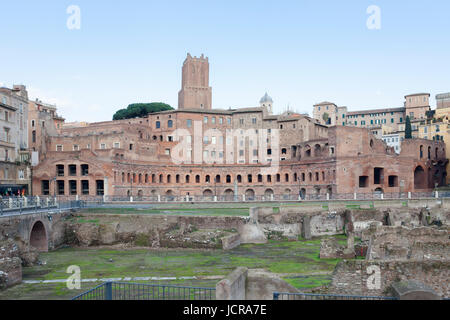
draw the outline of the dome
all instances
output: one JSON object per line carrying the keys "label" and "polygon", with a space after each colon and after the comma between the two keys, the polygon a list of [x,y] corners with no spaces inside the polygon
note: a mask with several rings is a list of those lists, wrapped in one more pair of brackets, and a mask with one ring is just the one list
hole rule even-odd
{"label": "dome", "polygon": [[264,96],[261,98],[260,103],[260,104],[267,103],[273,103],[273,101],[271,97],[267,94],[267,91]]}

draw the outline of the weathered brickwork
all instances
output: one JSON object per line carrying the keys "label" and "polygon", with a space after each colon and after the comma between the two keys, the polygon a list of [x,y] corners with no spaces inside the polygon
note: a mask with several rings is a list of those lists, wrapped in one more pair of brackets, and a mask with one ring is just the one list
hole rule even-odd
{"label": "weathered brickwork", "polygon": [[11,240],[3,241],[3,239],[0,243],[0,290],[10,287],[21,282],[22,280],[22,262],[19,256],[19,250],[16,244]]}
{"label": "weathered brickwork", "polygon": [[[391,295],[391,285],[397,281],[414,280],[425,284],[435,291],[440,297],[450,297],[450,288],[447,281],[450,277],[450,261],[428,260],[423,261],[407,260],[385,261],[344,260],[337,265],[333,275],[332,283],[329,289],[329,293],[339,294],[373,296],[382,296]],[[367,269],[374,266],[379,268],[380,272],[380,288],[373,288],[368,282],[372,284],[372,278],[368,279],[373,273],[373,269]]]}
{"label": "weathered brickwork", "polygon": [[394,227],[382,226],[384,227],[372,227],[364,231],[362,237],[364,239],[369,239],[370,243],[367,258],[371,260],[375,259],[388,260],[399,260],[403,259],[424,260],[431,260],[448,259],[450,256],[450,243],[448,230],[425,227],[416,228]]}

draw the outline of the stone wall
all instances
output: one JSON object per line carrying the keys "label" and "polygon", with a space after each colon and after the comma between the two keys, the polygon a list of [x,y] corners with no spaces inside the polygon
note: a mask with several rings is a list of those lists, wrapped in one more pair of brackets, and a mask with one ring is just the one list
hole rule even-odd
{"label": "stone wall", "polygon": [[428,260],[449,259],[450,255],[450,251],[449,228],[443,228],[440,229],[432,227],[408,228],[402,227],[376,226],[373,226],[362,233],[362,240],[369,240],[369,246],[367,256],[369,260],[379,259],[384,260],[410,259],[417,260]]}
{"label": "stone wall", "polygon": [[45,229],[46,241],[48,245],[44,251],[56,249],[66,242],[66,227],[67,217],[70,217],[70,213],[54,214],[43,213],[39,214],[32,214],[16,216],[0,217],[0,241],[10,239],[14,240],[19,250],[19,256],[21,259],[24,266],[32,265],[37,262],[38,256],[37,250],[30,245],[30,237],[34,224],[38,222],[42,223]]}
{"label": "stone wall", "polygon": [[[67,226],[66,235],[69,244],[85,246],[111,245],[122,244],[127,246],[183,248],[202,248],[209,249],[230,248],[242,242],[240,231],[249,218],[236,217],[177,216],[149,215],[123,215],[78,213]],[[237,237],[226,238],[233,235]]]}
{"label": "stone wall", "polygon": [[311,236],[316,237],[326,235],[332,235],[341,234],[344,229],[344,219],[341,213],[324,213],[323,214],[317,215],[312,216],[310,221],[311,231]]}
{"label": "stone wall", "polygon": [[[298,238],[298,236],[307,233],[308,236],[316,237],[328,235],[342,234],[344,231],[345,218],[346,210],[342,210],[335,212],[327,212],[314,207],[305,209],[302,207],[281,207],[276,210],[272,208],[255,208],[253,219],[257,222],[269,239],[273,234],[278,234],[282,237],[289,238]],[[306,222],[308,230],[304,231]]]}
{"label": "stone wall", "polygon": [[274,274],[264,271],[256,269],[249,269],[242,267],[236,269],[224,279],[217,283],[216,288],[216,300],[273,300],[273,292],[294,293],[298,293],[298,290]]}
{"label": "stone wall", "polygon": [[[413,280],[423,283],[430,287],[442,297],[450,297],[450,288],[448,284],[448,279],[450,279],[450,261],[429,260],[423,261],[412,260],[380,261],[344,260],[337,265],[333,275],[332,284],[330,285],[329,292],[335,294],[374,296],[391,296],[390,287],[393,283],[398,281]],[[369,277],[374,275],[372,271],[367,267],[375,267],[380,269],[380,287],[376,289],[369,289],[367,282],[373,283]]]}
{"label": "stone wall", "polygon": [[0,241],[0,290],[10,287],[16,284],[21,283],[22,279],[22,262],[19,256],[19,248],[12,239],[4,241]]}
{"label": "stone wall", "polygon": [[224,279],[217,283],[216,288],[216,300],[246,300],[246,284],[248,272],[248,269],[243,267],[239,267],[231,273]]}
{"label": "stone wall", "polygon": [[223,250],[230,250],[239,246],[241,243],[240,235],[238,234],[231,234],[233,235],[226,236],[221,239],[222,241],[222,246]]}
{"label": "stone wall", "polygon": [[282,279],[275,275],[264,271],[256,270],[249,270],[247,279],[246,294],[246,300],[273,300],[273,292],[293,293],[297,293],[300,291]]}

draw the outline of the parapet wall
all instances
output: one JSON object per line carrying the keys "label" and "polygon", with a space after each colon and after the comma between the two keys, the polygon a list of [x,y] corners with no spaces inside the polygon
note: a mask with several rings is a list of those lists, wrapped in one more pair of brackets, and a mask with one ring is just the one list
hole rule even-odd
{"label": "parapet wall", "polygon": [[216,288],[216,300],[273,300],[273,292],[279,292],[298,293],[298,290],[274,274],[255,269],[253,270],[249,270],[243,266],[236,269],[224,279],[217,283]]}
{"label": "parapet wall", "polygon": [[248,269],[243,267],[239,267],[231,273],[224,279],[217,283],[216,288],[216,300],[246,300],[246,284],[248,273]]}

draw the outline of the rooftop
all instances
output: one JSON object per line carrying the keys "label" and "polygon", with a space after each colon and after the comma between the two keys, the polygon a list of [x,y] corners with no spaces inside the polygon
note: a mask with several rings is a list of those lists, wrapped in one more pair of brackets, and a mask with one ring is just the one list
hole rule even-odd
{"label": "rooftop", "polygon": [[405,108],[403,107],[399,108],[393,108],[379,109],[365,110],[352,112],[348,112],[347,115],[356,115],[365,114],[378,113],[401,112],[405,112]]}
{"label": "rooftop", "polygon": [[439,94],[436,95],[436,99],[450,99],[450,91],[449,93],[445,93]]}
{"label": "rooftop", "polygon": [[425,95],[430,96],[430,93],[417,93],[413,94],[410,94],[405,96],[405,98],[408,97],[416,96],[420,96]]}

